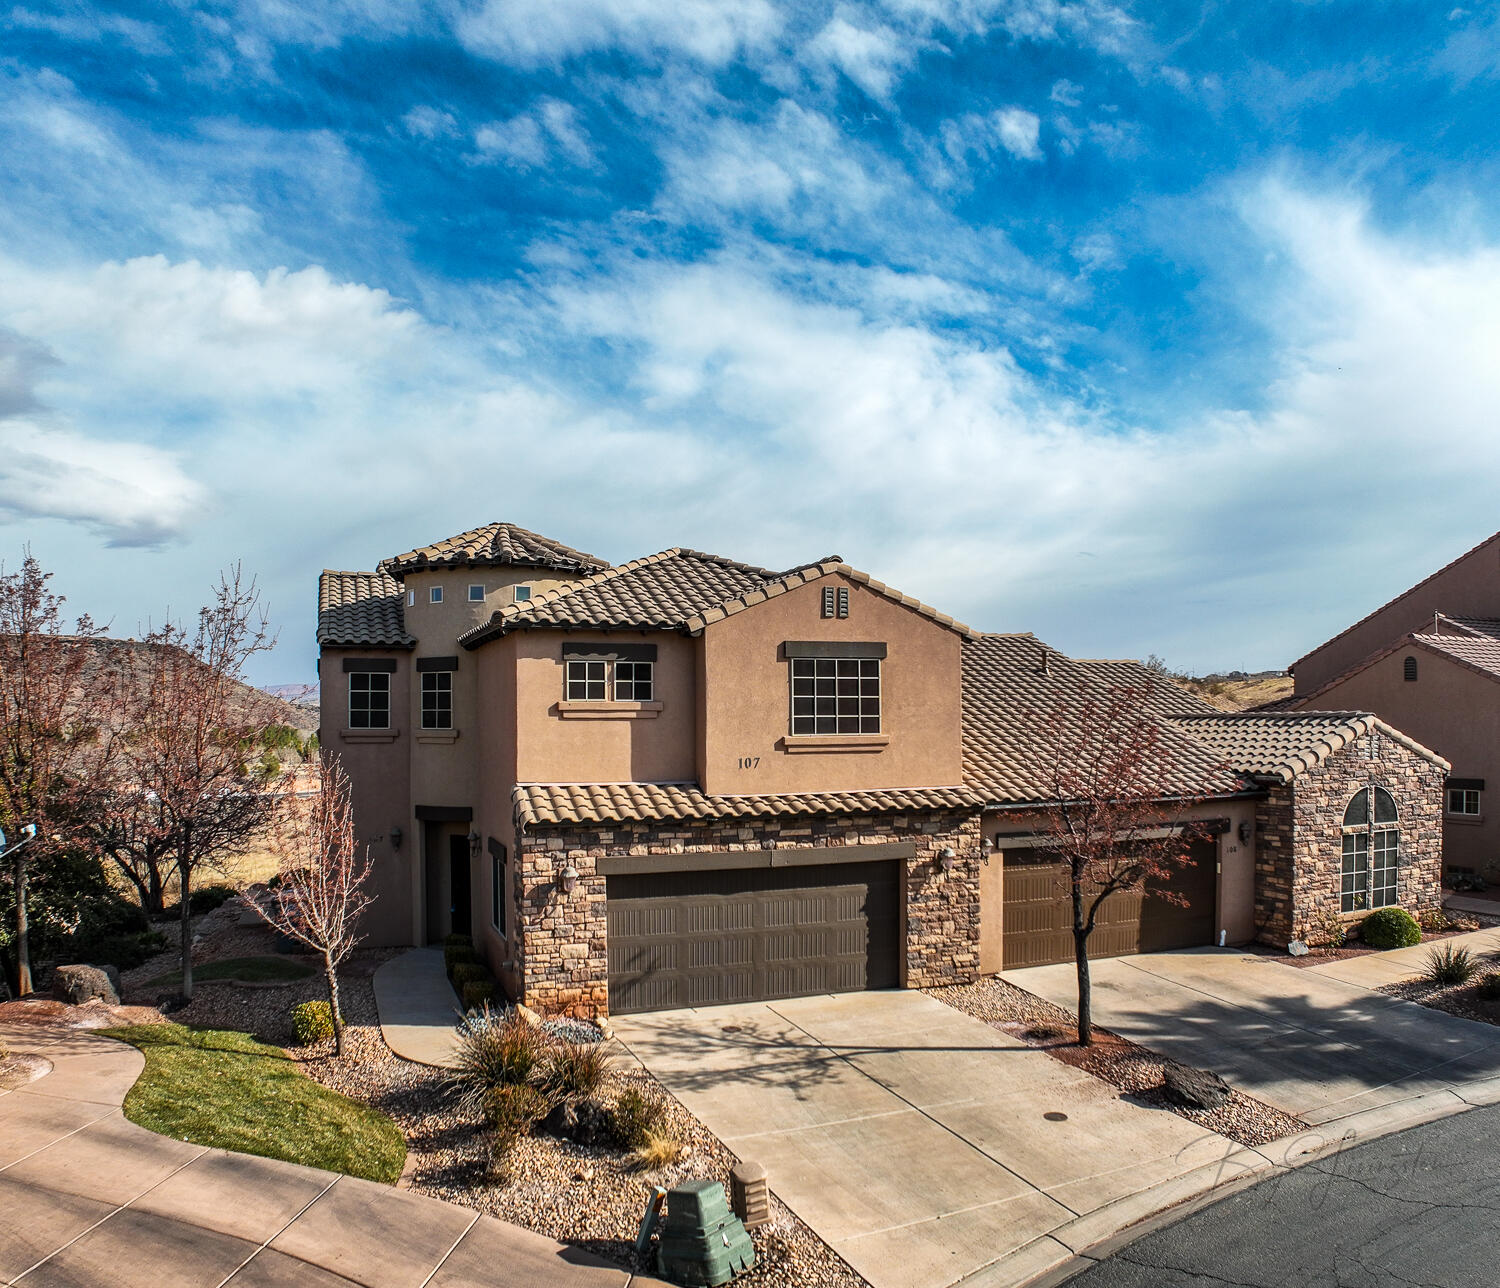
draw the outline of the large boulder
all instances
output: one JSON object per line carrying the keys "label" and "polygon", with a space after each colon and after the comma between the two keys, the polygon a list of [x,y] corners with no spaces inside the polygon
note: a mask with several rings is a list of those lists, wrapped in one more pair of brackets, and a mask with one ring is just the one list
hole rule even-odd
{"label": "large boulder", "polygon": [[1191,1108],[1209,1110],[1221,1107],[1228,1101],[1231,1089],[1221,1077],[1211,1071],[1194,1068],[1179,1064],[1168,1064],[1164,1071],[1164,1084],[1168,1092],[1181,1103]]}
{"label": "large boulder", "polygon": [[118,1005],[120,1000],[116,986],[107,969],[83,964],[75,964],[56,967],[53,974],[53,993],[58,1000],[74,1005],[80,1005],[92,1001],[100,1001],[110,1005]]}
{"label": "large boulder", "polygon": [[554,1107],[543,1122],[543,1131],[581,1145],[591,1146],[606,1143],[611,1139],[611,1121],[608,1109],[595,1099],[588,1098],[575,1101],[565,1101]]}

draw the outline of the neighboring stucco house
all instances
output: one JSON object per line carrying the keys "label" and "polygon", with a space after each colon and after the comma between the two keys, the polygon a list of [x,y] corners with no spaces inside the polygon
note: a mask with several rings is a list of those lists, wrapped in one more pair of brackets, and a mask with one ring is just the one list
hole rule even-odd
{"label": "neighboring stucco house", "polygon": [[[384,561],[376,572],[324,572],[319,586],[323,745],[341,755],[353,779],[357,828],[375,858],[377,900],[368,925],[375,943],[428,943],[461,929],[533,1007],[589,1015],[867,988],[967,982],[982,972],[1071,956],[1055,932],[1067,904],[1035,819],[1046,804],[1034,730],[1041,714],[1111,687],[1136,689],[1172,748],[1187,813],[1203,827],[1197,862],[1180,881],[1187,907],[1142,895],[1119,897],[1094,946],[1099,954],[1302,935],[1351,887],[1355,909],[1396,900],[1416,911],[1436,905],[1442,761],[1367,714],[1226,717],[1132,663],[1073,663],[1027,635],[984,635],[832,558],[780,572],[680,548],[616,566],[509,524],[495,523]],[[1362,827],[1343,811],[1370,786],[1387,793]]]}
{"label": "neighboring stucco house", "polygon": [[1500,781],[1500,534],[1496,534],[1294,663],[1294,697],[1282,704],[1288,711],[1350,706],[1373,712],[1449,760],[1453,768],[1446,785],[1444,819],[1444,864],[1451,879],[1465,873],[1500,882],[1500,812],[1485,807],[1488,787]]}

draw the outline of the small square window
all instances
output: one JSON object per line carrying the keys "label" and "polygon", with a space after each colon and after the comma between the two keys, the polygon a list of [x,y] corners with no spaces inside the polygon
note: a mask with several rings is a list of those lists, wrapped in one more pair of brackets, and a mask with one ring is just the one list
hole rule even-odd
{"label": "small square window", "polygon": [[648,702],[653,700],[653,663],[649,661],[616,661],[615,666],[614,696],[616,701],[629,701]]}
{"label": "small square window", "polygon": [[530,586],[518,585],[514,587],[514,600],[518,603],[531,601],[531,590]]}
{"label": "small square window", "polygon": [[430,588],[430,603],[437,604],[443,602],[443,587],[439,586],[434,586]]}
{"label": "small square window", "polygon": [[421,719],[423,729],[447,730],[452,728],[452,673],[447,671],[422,673],[422,705]]}
{"label": "small square window", "polygon": [[605,660],[571,660],[567,662],[566,675],[566,700],[571,701],[604,701],[606,696]]}
{"label": "small square window", "polygon": [[468,587],[468,598],[470,602],[482,602],[485,597],[485,590],[483,584],[470,584]]}
{"label": "small square window", "polygon": [[352,672],[348,678],[349,728],[354,729],[384,729],[389,727],[390,694],[390,675],[383,672]]}
{"label": "small square window", "polygon": [[1448,813],[1455,815],[1477,816],[1481,814],[1481,794],[1479,790],[1466,788],[1448,788]]}

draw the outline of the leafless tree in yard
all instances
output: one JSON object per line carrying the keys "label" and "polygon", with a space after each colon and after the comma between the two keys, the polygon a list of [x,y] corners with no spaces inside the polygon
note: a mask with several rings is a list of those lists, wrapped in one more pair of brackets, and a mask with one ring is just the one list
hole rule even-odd
{"label": "leafless tree in yard", "polygon": [[[1081,1046],[1091,1045],[1093,1032],[1088,942],[1105,902],[1122,891],[1143,890],[1147,883],[1166,881],[1192,863],[1191,846],[1196,830],[1181,821],[1187,808],[1199,800],[1184,796],[1170,769],[1170,752],[1163,744],[1163,728],[1146,707],[1146,690],[1112,687],[1077,703],[1045,713],[1038,721],[1038,734],[1046,753],[1052,803],[1037,827],[1060,857],[1071,902],[1078,990],[1078,1039]],[[1176,890],[1153,890],[1150,896],[1186,907],[1188,899]]]}
{"label": "leafless tree in yard", "polygon": [[194,876],[206,869],[218,869],[263,830],[277,802],[255,757],[255,738],[270,721],[269,711],[258,711],[241,686],[247,661],[274,644],[254,581],[246,582],[238,565],[221,576],[211,604],[200,610],[194,631],[172,621],[146,634],[139,664],[117,670],[111,715],[116,808],[115,831],[122,836],[137,828],[139,842],[165,847],[178,878],[183,998],[193,993],[190,900]]}
{"label": "leafless tree in yard", "polygon": [[359,943],[358,923],[375,897],[365,888],[372,868],[368,848],[361,852],[356,842],[349,780],[336,755],[323,751],[316,763],[315,790],[302,795],[290,789],[284,794],[277,822],[280,880],[264,906],[257,905],[262,916],[274,929],[306,945],[321,956],[328,989],[337,1055],[343,1055],[344,1028],[336,969]]}
{"label": "leafless tree in yard", "polygon": [[9,865],[14,901],[13,951],[18,995],[32,992],[28,912],[28,884],[31,872],[59,852],[78,817],[86,810],[86,799],[94,784],[84,769],[89,751],[97,746],[100,735],[99,703],[87,692],[89,643],[103,634],[86,615],[78,618],[70,635],[64,633],[63,598],[47,588],[51,576],[28,551],[18,572],[0,573],[0,826],[14,839],[26,823],[37,826],[36,841],[13,850]]}

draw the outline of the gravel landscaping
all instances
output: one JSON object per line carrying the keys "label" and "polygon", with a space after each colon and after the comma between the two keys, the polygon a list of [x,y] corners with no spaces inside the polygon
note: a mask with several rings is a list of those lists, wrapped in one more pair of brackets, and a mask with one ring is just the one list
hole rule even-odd
{"label": "gravel landscaping", "polygon": [[[1307,968],[1335,961],[1360,957],[1380,951],[1352,937],[1339,947],[1323,946],[1310,948],[1306,954],[1298,956],[1258,943],[1244,945],[1243,950],[1279,963],[1299,968]],[[1477,930],[1490,928],[1500,925],[1500,917],[1466,913],[1448,916],[1449,927],[1441,931],[1424,931],[1421,942],[1425,944],[1434,943]]]}
{"label": "gravel landscaping", "polygon": [[[1478,980],[1465,984],[1442,986],[1418,979],[1381,986],[1378,991],[1390,996],[1442,1011],[1465,1019],[1491,1024],[1500,1024],[1500,1000],[1485,999],[1479,992]],[[1483,971],[1500,969],[1500,962],[1483,958]]]}
{"label": "gravel landscaping", "polygon": [[1241,1145],[1254,1146],[1310,1129],[1307,1123],[1234,1089],[1225,1104],[1213,1110],[1194,1109],[1178,1102],[1162,1085],[1169,1059],[1096,1026],[1092,1047],[1078,1047],[1076,1018],[1066,1010],[993,976],[974,984],[924,990],[929,995],[1125,1092],[1135,1102],[1168,1110]]}

